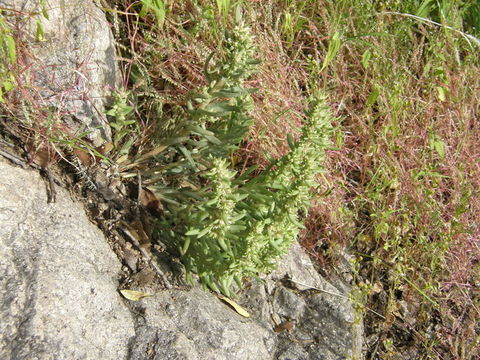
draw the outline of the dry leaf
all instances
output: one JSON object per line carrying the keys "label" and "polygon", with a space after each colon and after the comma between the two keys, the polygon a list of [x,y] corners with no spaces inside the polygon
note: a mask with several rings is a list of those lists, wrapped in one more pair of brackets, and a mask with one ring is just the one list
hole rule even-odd
{"label": "dry leaf", "polygon": [[127,299],[133,301],[138,301],[142,299],[147,297],[151,297],[152,295],[139,291],[124,289],[125,290],[120,290],[120,293]]}
{"label": "dry leaf", "polygon": [[132,238],[138,242],[138,245],[145,249],[150,250],[151,244],[150,237],[145,230],[143,225],[140,220],[135,220],[128,223],[122,220],[121,225],[125,226],[129,233]]}
{"label": "dry leaf", "polygon": [[109,143],[104,144],[96,148],[95,150],[99,152],[100,154],[105,156],[105,155],[109,154],[112,149],[114,148],[113,144],[109,142]]}
{"label": "dry leaf", "polygon": [[379,293],[383,291],[383,287],[382,283],[378,282],[374,283],[374,284],[372,288],[372,292],[375,294]]}
{"label": "dry leaf", "polygon": [[161,216],[163,213],[163,206],[160,201],[154,193],[150,190],[146,188],[142,188],[141,190],[140,199],[141,203],[144,207],[146,209],[153,215],[156,216]]}
{"label": "dry leaf", "polygon": [[120,164],[126,161],[127,159],[128,161],[128,155],[126,154],[122,156],[117,159],[116,162],[118,164]]}
{"label": "dry leaf", "polygon": [[295,325],[295,321],[291,320],[293,321],[287,321],[283,322],[275,327],[274,330],[274,331],[278,333],[286,330],[288,331],[293,329]]}
{"label": "dry leaf", "polygon": [[75,148],[74,147],[73,152],[76,156],[83,166],[87,167],[91,166],[94,162],[94,159],[88,151],[79,148]]}
{"label": "dry leaf", "polygon": [[232,307],[236,312],[242,316],[247,318],[251,316],[250,315],[245,309],[229,298],[224,296],[220,294],[217,294],[218,298],[220,299]]}
{"label": "dry leaf", "polygon": [[38,150],[37,150],[33,156],[33,162],[37,165],[43,168],[46,168],[53,163],[55,155],[54,154],[52,150],[46,147],[44,147]]}

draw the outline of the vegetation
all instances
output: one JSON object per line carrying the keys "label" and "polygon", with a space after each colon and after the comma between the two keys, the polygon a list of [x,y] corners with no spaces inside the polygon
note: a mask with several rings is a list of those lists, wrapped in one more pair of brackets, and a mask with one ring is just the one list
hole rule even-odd
{"label": "vegetation", "polygon": [[[289,139],[291,149],[288,154],[271,162],[268,168],[254,176],[255,166],[240,173],[236,167],[235,154],[247,135],[252,124],[250,113],[253,107],[251,95],[255,90],[244,88],[244,81],[253,74],[258,63],[254,58],[255,48],[249,28],[245,26],[238,11],[236,25],[225,36],[222,56],[212,70],[210,64],[214,52],[209,56],[203,70],[208,83],[197,91],[191,91],[187,96],[187,110],[183,119],[178,118],[169,134],[157,148],[123,163],[127,175],[139,170],[149,185],[149,190],[165,201],[164,214],[158,218],[157,238],[178,248],[191,280],[193,272],[211,289],[232,296],[231,287],[234,281],[241,287],[243,279],[272,271],[278,258],[285,253],[296,238],[302,225],[297,216],[309,210],[310,188],[316,185],[315,176],[320,170],[332,117],[326,105],[326,98],[320,94],[311,100],[311,110],[306,116],[299,140]],[[117,102],[114,108],[129,108]]]}
{"label": "vegetation", "polygon": [[[125,92],[117,96],[116,106],[109,113],[115,125],[116,160],[126,180],[141,175],[143,183],[164,205],[164,213],[158,217],[157,235],[176,244],[188,269],[211,287],[229,294],[233,281],[271,270],[275,261],[296,237],[303,217],[306,222],[298,240],[330,272],[345,246],[355,257],[356,299],[364,299],[366,333],[366,359],[474,359],[480,357],[480,221],[480,176],[479,69],[480,6],[476,0],[337,1],[289,0],[251,1],[150,1],[106,0],[105,9],[114,25],[123,63]],[[12,53],[11,32],[6,21],[0,24],[1,54]],[[3,60],[0,79],[4,82],[17,58]],[[235,12],[240,3],[245,24],[238,29]],[[3,82],[3,94],[11,87]],[[314,207],[306,205],[313,195]]]}
{"label": "vegetation", "polygon": [[7,22],[0,16],[0,85],[0,103],[4,102],[3,94],[9,92],[15,85],[15,80],[11,68],[16,61],[16,46],[15,41],[13,37],[11,28]]}

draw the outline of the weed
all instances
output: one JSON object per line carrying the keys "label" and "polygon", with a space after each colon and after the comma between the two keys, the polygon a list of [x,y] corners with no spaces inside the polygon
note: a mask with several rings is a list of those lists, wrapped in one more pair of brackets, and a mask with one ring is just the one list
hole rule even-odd
{"label": "weed", "polygon": [[0,10],[0,82],[0,103],[5,102],[4,95],[9,92],[14,88],[16,83],[12,68],[16,62],[17,56],[16,44],[11,28],[2,12]]}
{"label": "weed", "polygon": [[248,171],[239,177],[233,169],[235,164],[229,160],[248,132],[251,121],[248,115],[252,105],[251,92],[242,86],[243,81],[251,75],[255,64],[253,57],[255,51],[247,28],[239,26],[227,37],[224,58],[212,71],[208,59],[204,70],[209,84],[201,90],[190,94],[188,104],[189,118],[177,131],[177,138],[187,138],[178,145],[174,165],[164,176],[181,176],[182,183],[188,183],[187,187],[166,194],[164,187],[153,187],[162,199],[170,195],[170,201],[159,230],[162,239],[170,238],[173,243],[181,242],[179,249],[188,271],[199,274],[200,280],[214,290],[230,295],[234,279],[240,287],[243,277],[253,276],[273,270],[277,258],[284,253],[295,238],[301,225],[297,218],[299,211],[308,206],[309,188],[315,185],[313,177],[319,170],[330,115],[324,106],[325,98],[320,98],[314,103],[298,141],[291,140],[291,152],[279,159],[266,171],[254,178],[248,178]]}

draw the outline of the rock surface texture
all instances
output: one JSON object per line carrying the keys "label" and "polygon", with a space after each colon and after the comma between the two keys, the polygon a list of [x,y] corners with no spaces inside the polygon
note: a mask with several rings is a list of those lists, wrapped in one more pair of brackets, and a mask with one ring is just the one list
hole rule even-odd
{"label": "rock surface texture", "polygon": [[[0,0],[0,7],[6,9],[8,14],[14,17],[19,40],[28,46],[28,52],[21,57],[23,67],[29,71],[22,72],[22,81],[39,108],[53,106],[63,114],[70,134],[77,136],[84,134],[97,146],[110,139],[111,132],[104,113],[106,105],[113,89],[117,87],[120,77],[119,69],[115,59],[115,51],[114,40],[104,13],[91,1],[79,0],[47,0],[42,13],[41,0]],[[43,30],[43,36],[39,39],[38,30]]]}
{"label": "rock surface texture", "polygon": [[121,359],[127,357],[129,340],[135,333],[132,317],[117,291],[117,279],[120,265],[100,230],[89,221],[81,205],[72,201],[68,192],[58,188],[58,201],[48,205],[45,183],[38,173],[14,167],[0,160],[0,347],[0,359]]}
{"label": "rock surface texture", "polygon": [[57,189],[58,202],[48,205],[45,181],[35,172],[14,167],[0,158],[0,318],[0,359],[253,359],[343,359],[360,358],[361,328],[353,323],[353,310],[343,289],[333,286],[319,276],[308,257],[299,247],[295,246],[276,271],[261,282],[253,282],[238,301],[253,315],[249,318],[242,317],[213,295],[198,288],[187,290],[164,290],[155,285],[134,289],[144,291],[153,295],[138,302],[123,300],[118,292],[118,281],[121,264],[109,247],[102,233],[88,219],[81,205],[71,200],[68,191]]}

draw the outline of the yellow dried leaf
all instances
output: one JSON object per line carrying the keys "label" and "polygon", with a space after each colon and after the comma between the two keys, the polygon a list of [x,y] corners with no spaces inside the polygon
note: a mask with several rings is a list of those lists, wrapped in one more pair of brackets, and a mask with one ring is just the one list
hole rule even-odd
{"label": "yellow dried leaf", "polygon": [[120,293],[127,299],[133,301],[138,301],[146,297],[151,297],[152,295],[139,291],[131,290],[123,289],[125,290],[120,290]]}
{"label": "yellow dried leaf", "polygon": [[382,290],[383,292],[383,286],[380,282],[376,282],[373,286],[372,288],[372,292],[375,294],[380,293]]}
{"label": "yellow dried leaf", "polygon": [[220,294],[216,294],[219,298],[220,299],[232,307],[236,312],[242,316],[247,318],[251,316],[250,315],[245,309],[229,298],[224,296]]}

